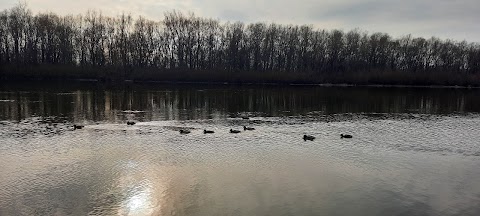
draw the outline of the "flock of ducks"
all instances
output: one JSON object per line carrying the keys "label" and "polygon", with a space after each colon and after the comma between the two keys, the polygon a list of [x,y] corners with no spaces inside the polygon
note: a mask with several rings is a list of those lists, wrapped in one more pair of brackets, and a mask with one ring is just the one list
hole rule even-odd
{"label": "flock of ducks", "polygon": [[[181,129],[179,130],[180,134],[188,134],[192,131],[185,129]],[[208,130],[204,129],[203,132],[205,134],[211,134],[216,133],[212,130]],[[250,130],[248,131],[255,130],[255,128],[251,127],[243,126],[244,130],[245,131]],[[240,130],[230,129],[229,133],[238,133],[242,132]],[[126,123],[129,125],[132,125],[130,124]]]}
{"label": "flock of ducks", "polygon": [[[303,140],[306,141],[312,141],[316,138],[314,136],[305,134],[303,137]],[[181,134],[187,134],[191,133],[191,131],[186,129],[180,129],[179,132]],[[81,129],[85,128],[84,127],[83,125],[78,125],[74,124],[73,126],[74,130]],[[340,134],[340,138],[353,138],[353,136],[348,134]],[[252,127],[243,126],[244,131],[251,131],[256,129]],[[204,129],[203,132],[205,134],[211,134],[215,132],[212,130],[208,130]],[[240,130],[230,129],[229,132],[232,133],[236,134],[241,132]],[[129,125],[134,125],[137,123],[133,121],[127,121],[126,124]],[[248,119],[248,117],[242,117],[242,119]]]}

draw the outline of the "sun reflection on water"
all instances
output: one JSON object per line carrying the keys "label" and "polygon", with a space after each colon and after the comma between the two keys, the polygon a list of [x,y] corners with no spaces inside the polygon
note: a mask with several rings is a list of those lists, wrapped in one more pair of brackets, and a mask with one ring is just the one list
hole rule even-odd
{"label": "sun reflection on water", "polygon": [[158,205],[156,193],[160,188],[152,183],[157,179],[151,165],[146,161],[141,162],[134,160],[129,160],[122,166],[123,168],[119,186],[124,192],[125,198],[122,205],[123,207],[119,215],[144,216],[157,214],[155,213],[158,209]]}
{"label": "sun reflection on water", "polygon": [[147,188],[144,190],[139,192],[134,195],[127,198],[125,206],[127,215],[152,215],[153,211],[152,201],[151,197],[152,193],[151,194],[151,189]]}

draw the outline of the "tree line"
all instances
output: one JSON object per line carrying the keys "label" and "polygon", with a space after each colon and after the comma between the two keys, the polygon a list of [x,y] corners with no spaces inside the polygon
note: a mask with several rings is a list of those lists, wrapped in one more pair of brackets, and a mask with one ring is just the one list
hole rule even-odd
{"label": "tree line", "polygon": [[116,68],[119,77],[143,68],[161,71],[216,71],[237,73],[246,72],[260,73],[265,72],[294,73],[324,74],[333,75],[347,73],[366,73],[370,71],[390,71],[402,73],[423,73],[474,74],[480,72],[480,44],[463,41],[445,40],[434,37],[427,39],[408,35],[395,39],[386,33],[370,33],[356,29],[346,32],[339,30],[320,30],[308,25],[285,25],[261,23],[246,24],[241,22],[223,23],[216,19],[204,18],[175,11],[165,13],[163,21],[153,21],[141,17],[134,19],[131,15],[123,14],[116,17],[108,17],[97,11],[90,11],[82,15],[75,15],[60,16],[53,13],[39,13],[34,15],[24,4],[0,12],[0,70],[13,70],[24,67],[56,65],[80,68]]}

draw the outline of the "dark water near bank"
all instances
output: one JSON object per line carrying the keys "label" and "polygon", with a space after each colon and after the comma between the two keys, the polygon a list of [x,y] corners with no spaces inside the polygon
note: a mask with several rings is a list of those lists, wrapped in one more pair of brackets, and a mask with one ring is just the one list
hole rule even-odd
{"label": "dark water near bank", "polygon": [[[475,215],[480,215],[480,89],[378,88],[292,86],[243,86],[141,85],[106,86],[91,84],[1,84],[0,91],[0,215]],[[303,141],[303,133],[316,136],[315,141]],[[340,133],[352,134],[354,139],[340,139]],[[82,130],[73,130],[72,124],[86,125]],[[178,131],[185,128],[190,129],[190,134],[180,135]],[[242,130],[238,135],[227,132],[230,128]],[[215,130],[215,134],[202,134],[203,129]],[[254,131],[242,131],[244,125],[254,127]],[[133,126],[126,126],[127,119],[138,123]]]}

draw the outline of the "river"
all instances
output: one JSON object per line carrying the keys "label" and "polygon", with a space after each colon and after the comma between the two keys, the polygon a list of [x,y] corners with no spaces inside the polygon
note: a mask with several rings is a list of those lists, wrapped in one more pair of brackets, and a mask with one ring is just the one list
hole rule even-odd
{"label": "river", "polygon": [[[111,86],[92,83],[19,84],[11,83],[0,86],[0,215],[274,215],[480,215],[480,89],[287,86],[172,85],[139,85],[132,83]],[[315,136],[313,141],[301,139],[305,134]],[[340,134],[351,134],[353,139],[340,138]],[[83,129],[74,130],[73,124],[84,125]],[[203,129],[214,130],[214,134],[204,134]],[[188,134],[179,134],[180,129],[192,131]],[[243,126],[252,127],[256,130],[243,131]],[[229,133],[230,129],[241,130],[236,134]],[[134,121],[136,125],[127,125],[126,121]]]}

